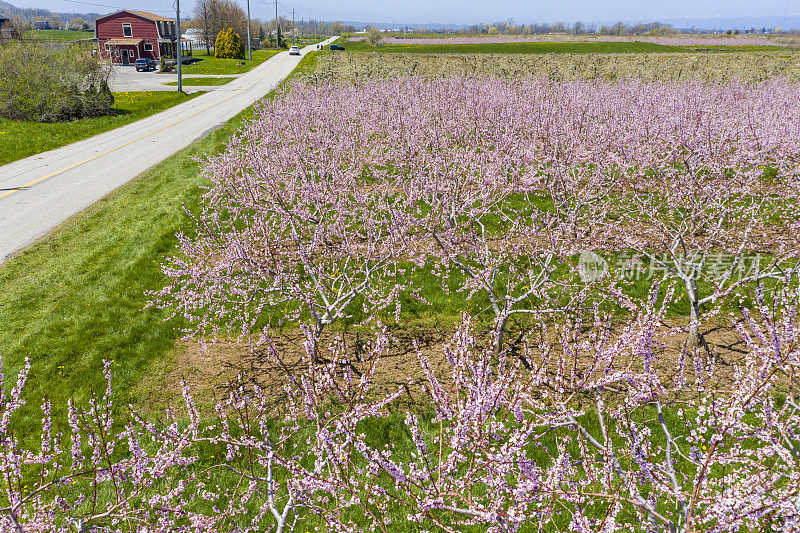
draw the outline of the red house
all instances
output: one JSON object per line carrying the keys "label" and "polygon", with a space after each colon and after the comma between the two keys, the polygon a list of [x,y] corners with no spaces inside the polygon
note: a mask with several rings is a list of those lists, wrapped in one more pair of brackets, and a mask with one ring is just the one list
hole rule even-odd
{"label": "red house", "polygon": [[[149,58],[158,61],[161,57],[175,58],[177,51],[176,21],[153,13],[141,11],[123,10],[97,19],[95,31],[101,57],[123,65],[133,64],[137,58]],[[188,56],[192,56],[191,40],[181,39],[181,54]]]}

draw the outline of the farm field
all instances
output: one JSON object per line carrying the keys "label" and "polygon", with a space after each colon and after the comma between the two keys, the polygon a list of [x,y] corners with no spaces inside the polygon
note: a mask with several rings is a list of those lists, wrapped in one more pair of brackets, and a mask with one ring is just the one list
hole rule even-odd
{"label": "farm field", "polygon": [[[189,222],[180,209],[197,205],[204,180],[199,159],[221,151],[231,138],[252,115],[252,109],[248,109],[219,129],[155,167],[70,220],[25,251],[0,265],[0,320],[5,325],[0,331],[4,367],[18,371],[27,356],[48,366],[48,371],[37,374],[47,379],[32,378],[28,385],[37,397],[46,394],[55,400],[59,391],[65,395],[53,405],[63,407],[68,397],[88,397],[102,385],[102,374],[94,372],[105,356],[113,357],[127,385],[119,390],[121,396],[145,407],[151,407],[146,400],[160,391],[151,389],[137,390],[144,375],[161,368],[160,359],[169,357],[181,335],[175,322],[164,322],[165,314],[156,310],[143,310],[148,300],[147,293],[159,289],[164,279],[160,267],[176,244],[175,236]],[[144,94],[151,97],[190,98],[178,93],[155,92]],[[300,71],[307,68],[315,56],[307,55],[301,62]],[[60,347],[48,350],[47,358],[39,357],[45,346]],[[132,101],[139,98],[140,93],[127,93]]]}
{"label": "farm field", "polygon": [[191,95],[160,91],[115,93],[114,115],[86,118],[66,123],[37,123],[0,118],[0,166],[39,153],[55,149],[60,147],[136,121],[188,100],[203,93],[195,93]]}
{"label": "farm field", "polygon": [[24,34],[24,38],[61,41],[71,41],[87,39],[94,39],[94,31],[62,30],[29,30]]}
{"label": "farm field", "polygon": [[664,53],[731,52],[746,52],[780,50],[783,46],[761,45],[675,45],[636,41],[618,41],[614,42],[596,41],[574,42],[570,41],[552,42],[485,42],[479,41],[469,44],[451,44],[442,38],[442,44],[436,44],[432,41],[421,44],[400,44],[400,40],[385,44],[376,47],[365,42],[341,39],[336,43],[345,47],[347,52],[405,53],[414,54],[596,54],[618,53],[623,54]]}
{"label": "farm field", "polygon": [[668,81],[692,79],[709,82],[721,82],[734,80],[757,81],[779,78],[794,81],[800,79],[800,56],[793,52],[762,52],[751,53],[711,54],[707,53],[687,54],[562,54],[553,56],[545,55],[483,55],[461,56],[442,54],[423,54],[411,56],[404,54],[354,54],[328,53],[318,55],[315,71],[307,73],[309,82],[395,77],[411,74],[426,78],[436,78],[446,76],[463,76],[467,77],[498,76],[518,79],[541,76],[554,80],[597,79],[609,81],[631,78],[646,81]]}
{"label": "farm field", "polygon": [[[795,42],[796,37],[790,36],[777,37],[773,36],[700,35],[677,34],[673,35],[632,35],[622,36],[589,34],[585,35],[550,34],[526,35],[492,35],[488,34],[466,35],[440,34],[388,33],[383,40],[386,44],[462,44],[532,42],[584,42],[588,43],[597,42],[645,42],[657,44],[685,46],[689,45],[702,46],[708,45],[739,46],[753,45],[758,46],[786,46]],[[346,37],[350,41],[359,41],[364,40],[364,36],[353,36]]]}
{"label": "farm field", "polygon": [[206,55],[204,50],[195,50],[194,57],[203,60],[192,65],[188,65],[184,66],[183,70],[185,74],[203,74],[220,75],[244,73],[264,62],[277,53],[273,50],[253,50],[253,61],[247,60],[227,59],[217,58],[212,55]]}
{"label": "farm field", "polygon": [[[3,404],[23,434],[4,464],[22,463],[13,483],[0,482],[0,506],[28,498],[0,523],[19,521],[37,532],[78,517],[93,526],[146,523],[169,530],[191,525],[216,530],[290,528],[399,531],[487,531],[640,530],[647,522],[662,530],[789,530],[798,519],[800,412],[798,402],[800,255],[796,155],[800,149],[800,96],[794,52],[623,54],[491,55],[391,54],[388,44],[380,54],[317,54],[304,58],[294,78],[253,110],[121,189],[0,268],[0,337],[8,385],[31,361],[23,407],[13,391]],[[55,448],[48,413],[64,436],[58,466],[40,475]]]}

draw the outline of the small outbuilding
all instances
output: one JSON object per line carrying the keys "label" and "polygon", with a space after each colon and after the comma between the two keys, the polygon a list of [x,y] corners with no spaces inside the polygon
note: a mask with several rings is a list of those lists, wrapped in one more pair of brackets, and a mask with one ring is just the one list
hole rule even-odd
{"label": "small outbuilding", "polygon": [[182,56],[192,56],[192,44],[190,39],[177,39],[177,25],[175,20],[148,12],[140,11],[124,10],[98,18],[95,22],[95,32],[101,57],[123,65],[133,64],[138,58],[147,58],[157,61],[162,58],[175,58],[177,54],[177,46],[180,45]]}

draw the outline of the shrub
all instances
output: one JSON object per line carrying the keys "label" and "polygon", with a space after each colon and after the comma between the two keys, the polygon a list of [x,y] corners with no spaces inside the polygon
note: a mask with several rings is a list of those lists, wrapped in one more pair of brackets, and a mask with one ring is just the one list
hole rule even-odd
{"label": "shrub", "polygon": [[82,117],[96,116],[110,113],[114,99],[108,85],[110,70],[109,66],[90,56],[78,48],[70,47],[62,49],[30,43],[12,43],[0,49],[0,116],[11,119],[44,122],[64,121]]}
{"label": "shrub", "polygon": [[366,29],[366,37],[365,39],[368,44],[377,47],[383,46],[383,36],[379,30],[373,26],[371,26]]}
{"label": "shrub", "polygon": [[241,38],[231,27],[219,33],[215,42],[215,57],[220,58],[225,58],[244,59],[244,49]]}

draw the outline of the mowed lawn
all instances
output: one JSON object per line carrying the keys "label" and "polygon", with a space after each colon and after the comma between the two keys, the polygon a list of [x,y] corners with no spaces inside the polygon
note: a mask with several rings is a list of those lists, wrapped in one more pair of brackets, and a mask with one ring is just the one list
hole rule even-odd
{"label": "mowed lawn", "polygon": [[[227,84],[235,79],[234,77],[201,77],[197,78],[183,78],[183,86],[215,86]],[[164,85],[177,86],[177,81],[167,83]]]}
{"label": "mowed lawn", "polygon": [[203,60],[192,65],[185,65],[182,70],[184,74],[206,74],[219,75],[234,74],[246,72],[259,65],[278,53],[274,50],[255,50],[252,52],[253,60],[225,59],[217,58],[212,55],[206,55],[205,50],[195,50],[194,57]]}
{"label": "mowed lawn", "polygon": [[415,53],[432,54],[599,54],[624,53],[688,53],[704,51],[731,52],[782,50],[779,46],[685,46],[665,45],[639,41],[617,42],[545,42],[499,43],[451,44],[420,45],[412,44],[387,44],[378,47],[370,45],[363,41],[349,41],[340,39],[336,42],[344,47],[349,52]]}
{"label": "mowed lawn", "polygon": [[114,115],[86,118],[64,123],[38,123],[0,118],[0,166],[39,153],[45,152],[116,128],[141,119],[198,96],[200,92],[189,95],[176,92],[160,91],[115,93]]}

